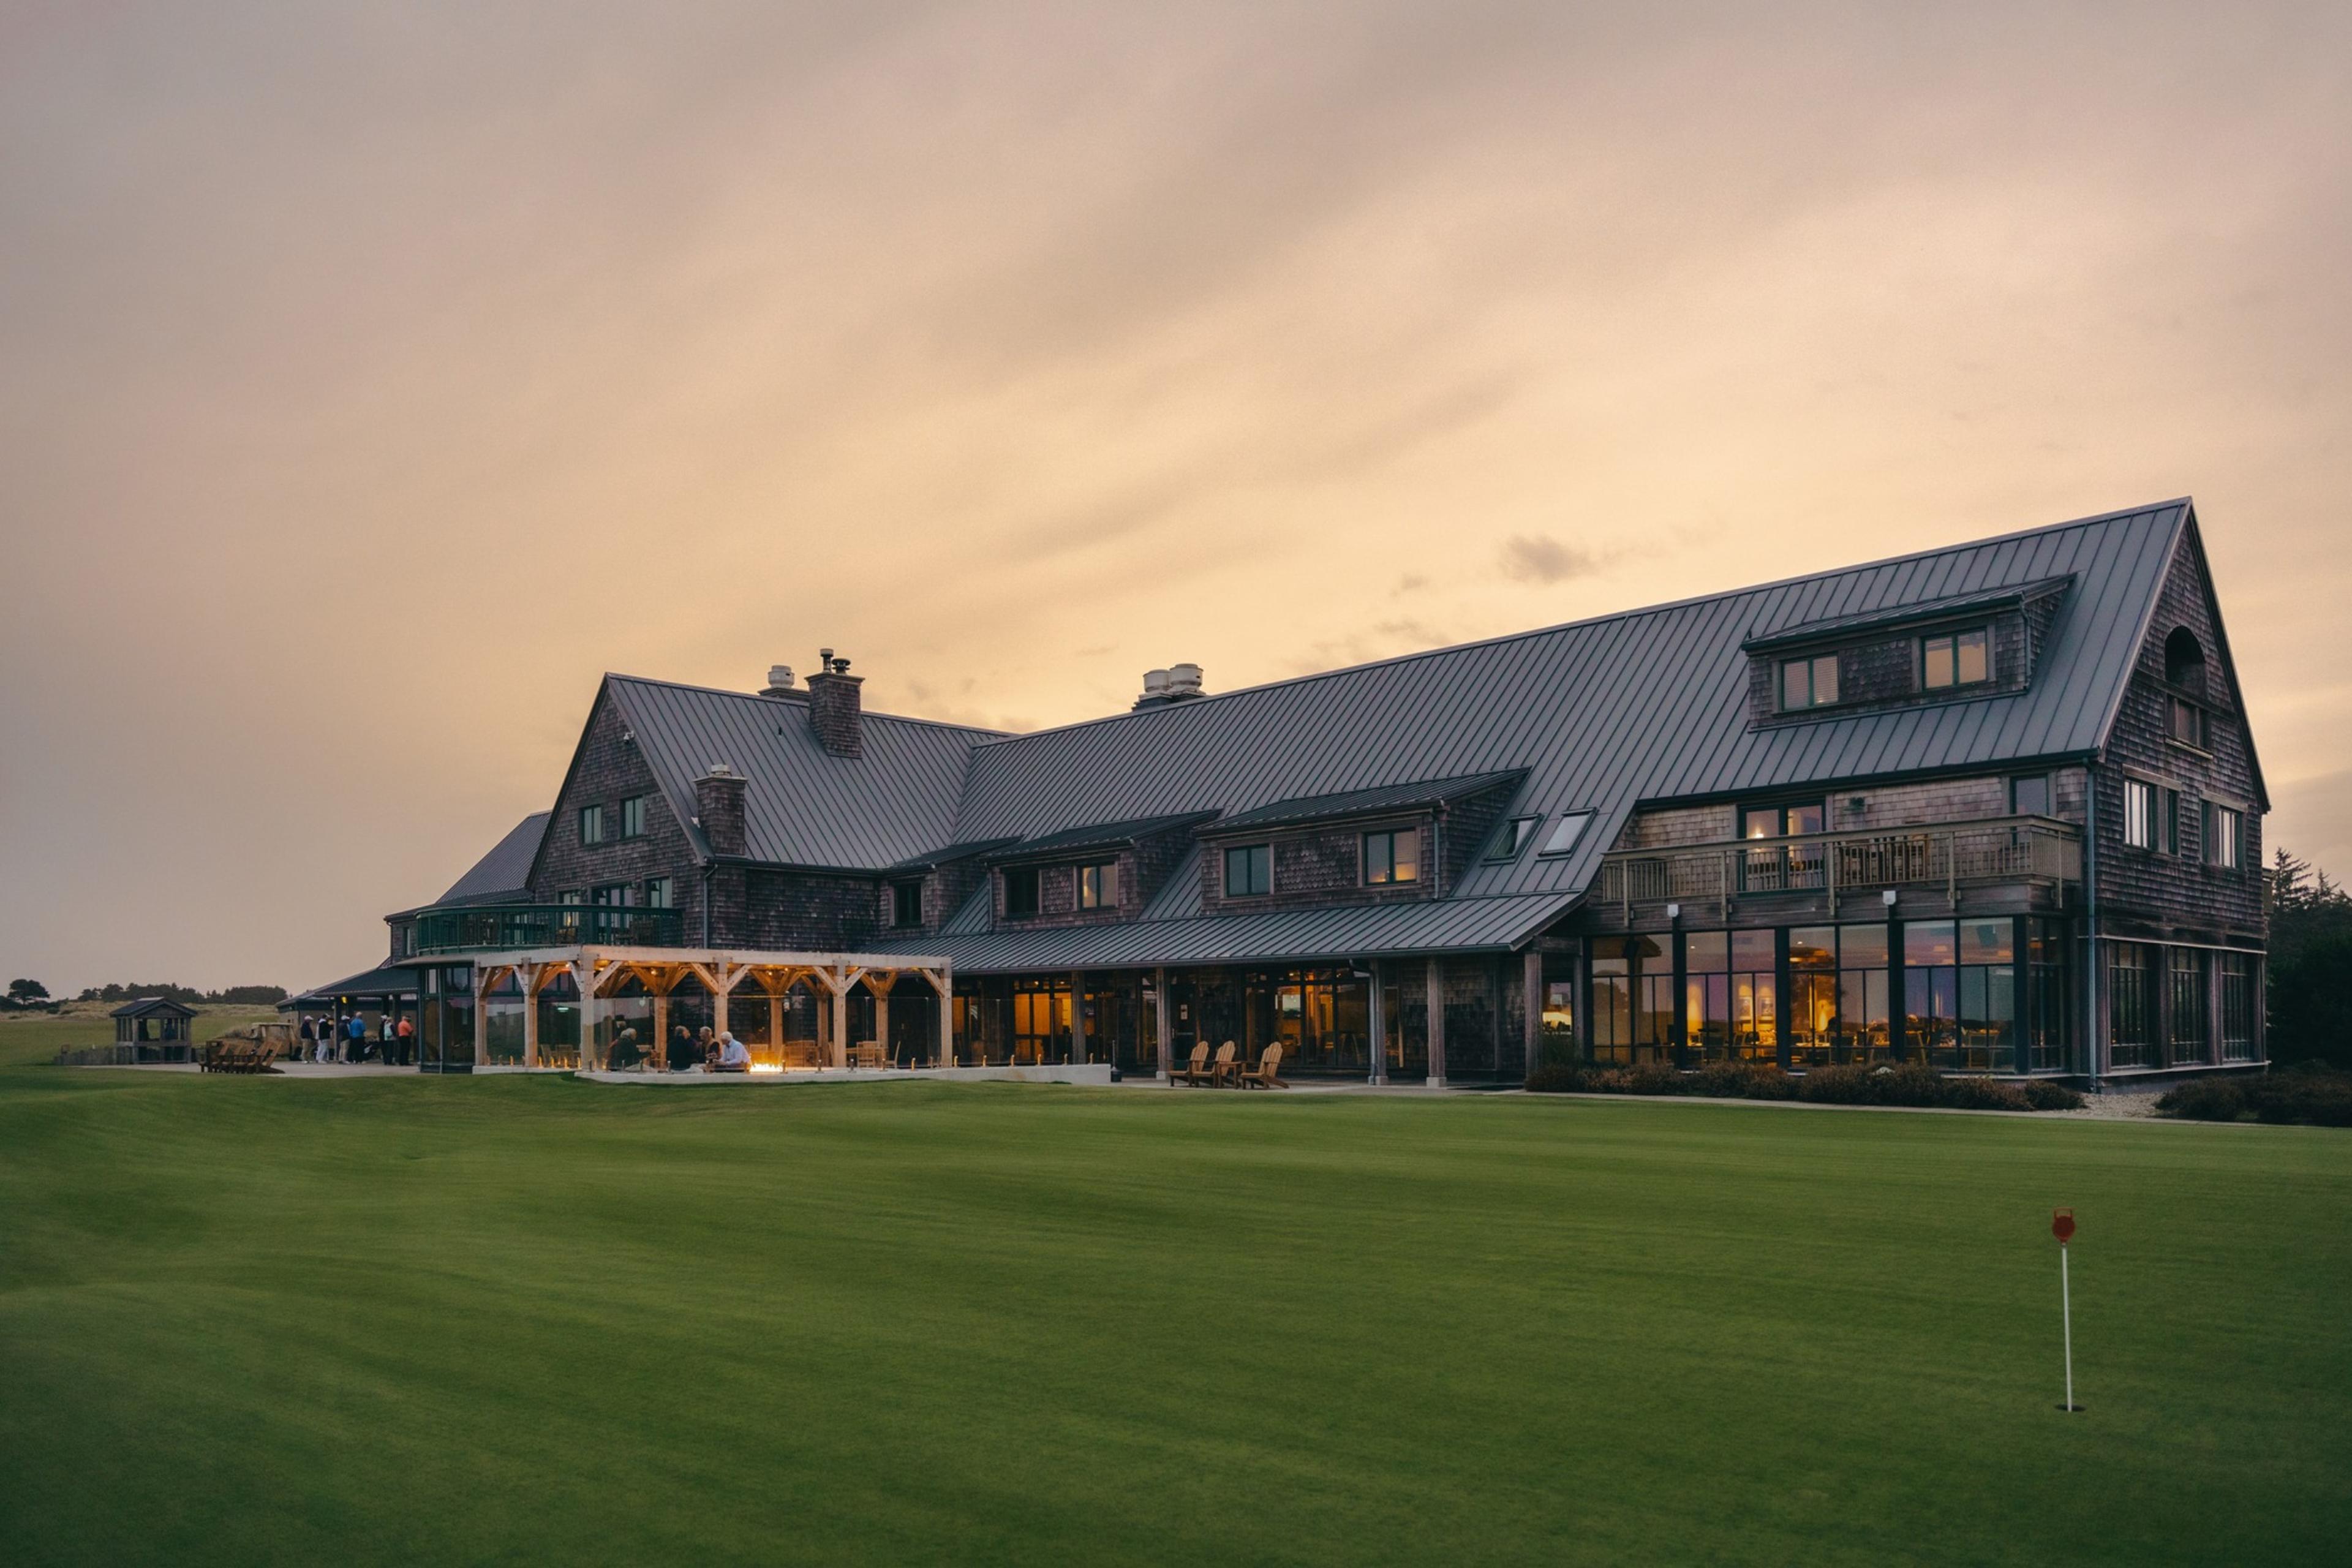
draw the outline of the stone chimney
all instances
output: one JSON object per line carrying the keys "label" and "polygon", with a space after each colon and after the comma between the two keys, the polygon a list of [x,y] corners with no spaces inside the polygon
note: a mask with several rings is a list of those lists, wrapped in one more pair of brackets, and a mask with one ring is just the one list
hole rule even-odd
{"label": "stone chimney", "polygon": [[779,664],[771,667],[766,685],[760,693],[764,698],[805,702],[808,694],[796,687],[794,673],[791,666]]}
{"label": "stone chimney", "polygon": [[821,649],[819,672],[808,678],[810,725],[825,750],[833,755],[854,758],[862,756],[862,709],[860,692],[863,679],[847,674],[851,663],[846,658],[835,658],[832,649]]}
{"label": "stone chimney", "polygon": [[705,774],[694,781],[698,822],[709,847],[714,854],[737,855],[747,853],[746,795],[747,780],[723,763],[711,764]]}

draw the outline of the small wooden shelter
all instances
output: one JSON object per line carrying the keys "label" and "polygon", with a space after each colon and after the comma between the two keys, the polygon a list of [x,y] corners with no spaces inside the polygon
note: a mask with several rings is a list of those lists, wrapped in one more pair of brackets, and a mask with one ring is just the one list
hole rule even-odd
{"label": "small wooden shelter", "polygon": [[195,1016],[193,1008],[164,998],[144,998],[131,1002],[110,1011],[115,1024],[115,1038],[117,1045],[188,1044],[192,1037],[192,1022]]}

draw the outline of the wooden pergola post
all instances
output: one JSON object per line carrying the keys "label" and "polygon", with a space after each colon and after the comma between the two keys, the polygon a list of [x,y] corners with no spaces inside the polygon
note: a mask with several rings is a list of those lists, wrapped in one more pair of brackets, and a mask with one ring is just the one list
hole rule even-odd
{"label": "wooden pergola post", "polygon": [[1165,965],[1154,968],[1156,1047],[1156,1079],[1164,1083],[1170,1079],[1172,1045],[1171,1009]]}
{"label": "wooden pergola post", "polygon": [[478,964],[473,969],[473,1042],[474,1066],[478,1070],[488,1066],[488,1016],[487,1013],[489,975],[491,972],[488,966]]}
{"label": "wooden pergola post", "polygon": [[1426,961],[1425,1001],[1427,1042],[1427,1087],[1443,1088],[1445,1077],[1444,982],[1442,961],[1434,956]]}

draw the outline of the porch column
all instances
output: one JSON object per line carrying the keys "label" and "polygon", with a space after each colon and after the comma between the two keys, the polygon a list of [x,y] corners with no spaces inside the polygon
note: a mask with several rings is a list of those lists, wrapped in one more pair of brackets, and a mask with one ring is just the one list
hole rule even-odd
{"label": "porch column", "polygon": [[722,961],[716,968],[715,973],[718,984],[710,987],[712,1002],[713,1025],[715,1035],[723,1036],[729,1032],[729,999],[739,973],[733,966]]}
{"label": "porch column", "polygon": [[1171,1005],[1165,966],[1158,966],[1154,971],[1156,1043],[1156,1079],[1163,1083],[1170,1079],[1172,1036]]}
{"label": "porch column", "polygon": [[783,999],[781,994],[770,987],[768,994],[769,1008],[769,1030],[770,1047],[780,1065],[785,1060],[782,1052],[784,1039],[783,1020]]}
{"label": "porch column", "polygon": [[594,1043],[597,1006],[597,977],[593,959],[583,959],[573,965],[575,983],[580,994],[580,1016],[577,1060],[580,1070],[586,1070],[595,1065]]}
{"label": "porch column", "polygon": [[1532,948],[1523,956],[1522,972],[1523,1005],[1523,1029],[1526,1073],[1530,1076],[1535,1072],[1538,1060],[1543,991],[1543,956],[1540,951]]}
{"label": "porch column", "polygon": [[843,982],[839,976],[828,974],[827,984],[832,992],[832,1038],[830,1044],[830,1065],[837,1068],[846,1067],[846,1040],[848,1026],[848,1011],[847,999],[849,982]]}
{"label": "porch column", "polygon": [[1386,1086],[1389,1080],[1386,1058],[1387,1024],[1380,962],[1374,958],[1369,962],[1368,1001],[1367,1017],[1370,1041],[1370,1082],[1376,1086]]}
{"label": "porch column", "polygon": [[1076,1066],[1085,1060],[1086,1022],[1084,1015],[1084,980],[1082,972],[1073,970],[1069,976],[1071,991],[1071,1006],[1068,1061]]}
{"label": "porch column", "polygon": [[934,991],[938,1008],[938,1044],[934,1062],[937,1067],[944,1068],[955,1067],[953,1031],[954,1016],[952,975],[951,965],[943,965],[938,968],[921,971]]}
{"label": "porch column", "polygon": [[488,1066],[488,967],[478,964],[474,967],[472,980],[473,1000],[474,1065],[478,1069]]}
{"label": "porch column", "polygon": [[1443,1088],[1444,1081],[1444,1016],[1443,966],[1441,959],[1432,957],[1426,961],[1425,999],[1427,1042],[1427,1087]]}
{"label": "porch column", "polygon": [[876,1041],[886,1061],[894,1059],[889,1045],[888,1018],[889,986],[886,984],[877,985],[873,976],[869,974],[866,981],[870,994],[874,997],[876,1022]]}
{"label": "porch column", "polygon": [[657,1071],[666,1066],[669,1010],[669,989],[666,987],[653,997],[652,1038],[641,1070]]}
{"label": "porch column", "polygon": [[540,965],[533,963],[528,966],[528,972],[520,974],[524,991],[523,1030],[523,1064],[527,1069],[539,1067],[538,1002],[541,981]]}

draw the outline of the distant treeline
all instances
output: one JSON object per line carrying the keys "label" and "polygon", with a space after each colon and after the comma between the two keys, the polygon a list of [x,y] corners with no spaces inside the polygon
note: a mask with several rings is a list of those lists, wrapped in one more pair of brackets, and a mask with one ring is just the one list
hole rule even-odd
{"label": "distant treeline", "polygon": [[85,1002],[119,1003],[159,997],[185,1005],[273,1005],[285,999],[289,994],[283,987],[273,985],[243,985],[207,992],[169,983],[112,984],[84,989],[75,1000]]}

